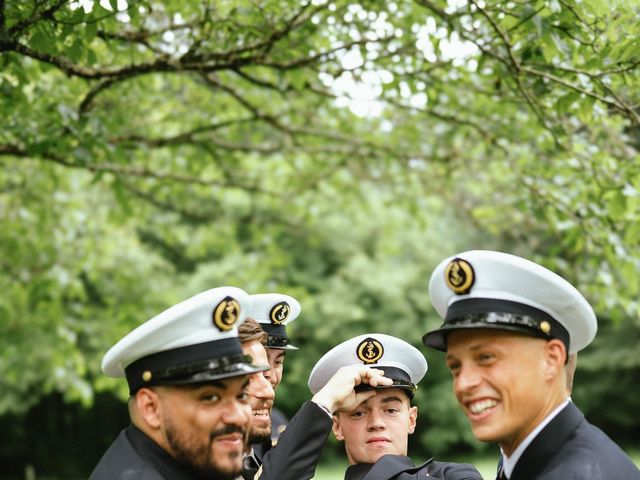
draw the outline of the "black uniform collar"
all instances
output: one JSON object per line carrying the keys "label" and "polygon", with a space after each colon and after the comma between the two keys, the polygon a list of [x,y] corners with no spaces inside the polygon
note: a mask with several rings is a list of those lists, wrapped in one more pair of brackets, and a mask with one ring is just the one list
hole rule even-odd
{"label": "black uniform collar", "polygon": [[568,438],[571,434],[584,419],[584,415],[573,403],[569,402],[567,406],[557,415],[551,421],[533,440],[530,445],[526,448],[521,457],[516,464],[510,478],[512,480],[525,480],[538,478],[539,474],[549,463],[550,459],[554,457],[566,442]]}
{"label": "black uniform collar", "polygon": [[270,438],[261,443],[256,444],[252,444],[251,447],[253,455],[260,466],[263,462],[263,458],[266,453],[273,447],[273,442]]}
{"label": "black uniform collar", "polygon": [[157,472],[164,478],[175,480],[203,480],[191,470],[176,461],[163,449],[159,445],[140,430],[132,424],[125,431],[126,436],[140,456],[150,463]]}
{"label": "black uniform collar", "polygon": [[355,465],[350,465],[347,469],[345,473],[345,480],[363,480],[366,475],[374,464],[353,464]]}
{"label": "black uniform collar", "polygon": [[421,469],[434,459],[428,460],[419,466],[415,466],[413,462],[408,456],[388,454],[383,456],[374,464],[358,464],[349,466],[345,474],[345,480],[389,479],[394,477],[403,472],[413,472]]}

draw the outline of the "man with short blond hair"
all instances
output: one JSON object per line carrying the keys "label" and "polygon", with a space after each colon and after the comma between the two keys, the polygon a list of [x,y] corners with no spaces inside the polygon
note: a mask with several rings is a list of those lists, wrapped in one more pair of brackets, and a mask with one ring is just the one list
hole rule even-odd
{"label": "man with short blond hair", "polygon": [[445,322],[439,328],[426,333],[422,339],[427,346],[446,352],[446,360],[453,377],[454,393],[478,440],[498,443],[503,454],[498,478],[513,480],[563,480],[567,479],[616,480],[640,479],[640,471],[623,451],[602,431],[588,422],[569,397],[572,388],[575,354],[594,339],[597,329],[596,316],[588,302],[569,282],[547,269],[528,260],[502,252],[473,250],[442,260],[431,275],[429,289],[432,305]]}

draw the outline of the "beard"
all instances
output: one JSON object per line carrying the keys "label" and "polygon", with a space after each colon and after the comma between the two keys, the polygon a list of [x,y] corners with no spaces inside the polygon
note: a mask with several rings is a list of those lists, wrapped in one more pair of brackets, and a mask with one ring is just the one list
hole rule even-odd
{"label": "beard", "polygon": [[241,427],[230,425],[215,431],[210,435],[208,443],[198,445],[194,439],[185,432],[181,432],[173,425],[169,419],[165,419],[167,439],[175,460],[189,470],[198,478],[213,480],[233,480],[243,471],[242,459],[243,455],[241,451],[227,454],[230,459],[238,458],[238,468],[223,467],[213,455],[211,447],[214,439],[218,436],[238,432],[244,436],[245,432]]}
{"label": "beard", "polygon": [[249,435],[249,445],[260,444],[271,440],[271,428],[267,431],[260,430],[256,431],[252,429]]}
{"label": "beard", "polygon": [[259,411],[266,411],[269,416],[269,421],[262,424],[262,420],[256,423],[253,423],[249,431],[249,436],[248,441],[249,445],[260,444],[271,440],[272,426],[271,416],[273,403],[258,399],[258,401],[252,401],[252,409],[254,412]]}

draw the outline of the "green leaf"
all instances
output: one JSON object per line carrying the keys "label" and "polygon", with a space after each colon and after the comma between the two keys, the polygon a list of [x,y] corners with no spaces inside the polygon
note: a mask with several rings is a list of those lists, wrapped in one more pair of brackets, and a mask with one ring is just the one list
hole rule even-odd
{"label": "green leaf", "polygon": [[55,38],[48,33],[45,29],[39,27],[32,36],[29,43],[31,47],[37,50],[42,51],[48,53],[53,53],[55,50]]}
{"label": "green leaf", "polygon": [[570,108],[574,103],[574,102],[580,98],[580,93],[573,91],[559,98],[556,102],[556,110],[561,116],[568,112]]}
{"label": "green leaf", "polygon": [[86,23],[85,34],[85,39],[87,43],[91,43],[92,40],[96,37],[97,33],[97,22],[93,21]]}
{"label": "green leaf", "polygon": [[558,48],[557,44],[552,33],[547,31],[541,36],[542,45],[541,43],[543,55],[547,62],[552,63],[554,59],[558,57],[560,52]]}
{"label": "green leaf", "polygon": [[597,16],[601,17],[607,14],[609,10],[609,6],[607,0],[584,0],[585,5]]}
{"label": "green leaf", "polygon": [[621,191],[617,191],[609,196],[607,203],[607,207],[610,217],[614,220],[620,220],[624,218],[626,211],[627,204],[625,195]]}
{"label": "green leaf", "polygon": [[592,97],[586,97],[581,100],[578,109],[577,114],[578,118],[584,123],[589,123],[593,116],[593,106],[596,100]]}
{"label": "green leaf", "polygon": [[94,66],[98,63],[97,57],[93,49],[89,48],[87,48],[86,53],[86,60],[88,65],[90,66]]}
{"label": "green leaf", "polygon": [[123,184],[120,179],[116,178],[112,183],[112,189],[115,195],[115,197],[124,214],[127,215],[131,215],[132,210],[128,195],[125,189]]}
{"label": "green leaf", "polygon": [[70,34],[74,32],[74,26],[69,24],[65,24],[62,28],[62,29],[59,35],[59,40],[64,41]]}
{"label": "green leaf", "polygon": [[82,7],[77,7],[73,12],[71,19],[71,23],[77,24],[82,23],[86,16]]}
{"label": "green leaf", "polygon": [[296,90],[300,91],[304,88],[308,79],[306,73],[302,70],[295,70],[288,73],[287,77],[292,87]]}
{"label": "green leaf", "polygon": [[85,43],[79,39],[76,39],[72,44],[67,50],[67,54],[70,59],[75,62],[79,62],[83,58],[85,49]]}

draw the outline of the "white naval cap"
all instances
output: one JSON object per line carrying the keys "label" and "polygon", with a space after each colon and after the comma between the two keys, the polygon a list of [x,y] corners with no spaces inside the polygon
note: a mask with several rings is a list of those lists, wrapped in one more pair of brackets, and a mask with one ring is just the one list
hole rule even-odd
{"label": "white naval cap", "polygon": [[[326,353],[315,365],[310,375],[308,382],[310,390],[314,394],[321,390],[340,368],[346,366],[364,364],[384,371],[386,377],[393,379],[393,386],[377,388],[400,388],[406,390],[412,398],[418,382],[424,377],[428,367],[426,359],[422,353],[414,347],[401,339],[389,335],[377,333],[370,333],[357,336],[338,345]],[[355,390],[365,390],[371,388],[366,384],[360,384]]]}
{"label": "white naval cap", "polygon": [[250,357],[244,355],[237,337],[237,328],[246,318],[250,304],[249,295],[241,289],[233,287],[219,287],[202,292],[173,306],[142,324],[125,336],[106,353],[102,362],[102,371],[110,377],[126,377],[132,395],[141,387],[150,385],[200,383],[263,371],[267,368],[252,365]]}
{"label": "white naval cap", "polygon": [[465,252],[443,260],[432,273],[429,284],[429,292],[432,304],[444,321],[440,328],[426,333],[423,337],[423,344],[445,352],[447,348],[447,334],[453,330],[477,328],[516,331],[547,339],[558,338],[566,344],[568,353],[574,353],[586,347],[593,339],[597,331],[597,320],[592,307],[576,288],[563,278],[551,271],[533,262],[517,256],[496,251],[475,250]]}
{"label": "white naval cap", "polygon": [[265,294],[257,294],[251,295],[251,309],[248,316],[256,320],[267,334],[267,348],[286,350],[296,350],[299,348],[290,344],[290,340],[287,335],[286,326],[297,318],[301,311],[300,303],[294,298],[287,295],[276,293],[267,293]]}

